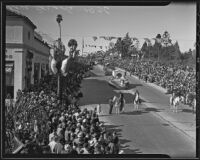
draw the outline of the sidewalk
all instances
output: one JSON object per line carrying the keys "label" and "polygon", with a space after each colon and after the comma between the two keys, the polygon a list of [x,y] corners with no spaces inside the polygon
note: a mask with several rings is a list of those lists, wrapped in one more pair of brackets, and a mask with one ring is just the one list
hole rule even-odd
{"label": "sidewalk", "polygon": [[[181,105],[183,106],[179,107],[178,113],[175,113],[170,110],[168,106],[164,107],[167,109],[162,110],[159,112],[151,112],[156,116],[157,116],[166,121],[179,130],[188,136],[194,141],[196,141],[196,114],[192,114],[191,109],[188,105]],[[151,83],[147,83],[141,80],[139,81],[141,81],[146,85],[158,90],[162,93],[166,93],[167,91],[167,90],[155,84]],[[159,109],[159,107],[152,103],[143,103],[147,106],[146,107],[152,108],[151,107]],[[131,77],[135,78],[135,79],[139,80],[139,78],[133,75],[131,75]],[[130,76],[129,72],[127,72],[128,74],[126,75]],[[184,110],[186,112],[181,112]],[[145,98],[140,97],[143,99]]]}

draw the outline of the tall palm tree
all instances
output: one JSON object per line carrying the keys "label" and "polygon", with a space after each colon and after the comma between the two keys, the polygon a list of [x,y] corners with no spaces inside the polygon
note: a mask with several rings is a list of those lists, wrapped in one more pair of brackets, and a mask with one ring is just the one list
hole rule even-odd
{"label": "tall palm tree", "polygon": [[[59,66],[57,81],[57,93],[60,99],[62,99],[62,95],[61,84],[61,77],[60,68]],[[62,20],[62,15],[60,14],[58,14],[56,20],[59,26],[60,36],[59,40],[60,38],[60,43],[61,41],[61,22],[63,19]]]}

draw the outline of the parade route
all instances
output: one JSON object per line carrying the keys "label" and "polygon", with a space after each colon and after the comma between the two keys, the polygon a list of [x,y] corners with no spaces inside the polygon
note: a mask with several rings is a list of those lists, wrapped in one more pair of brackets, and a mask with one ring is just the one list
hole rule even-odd
{"label": "parade route", "polygon": [[[102,112],[100,118],[100,120],[104,122],[108,129],[112,129],[116,130],[120,137],[121,147],[125,152],[125,154],[159,154],[166,154],[172,157],[180,158],[185,157],[195,157],[196,151],[196,146],[195,117],[189,110],[188,106],[183,106],[178,113],[172,113],[169,109],[169,96],[157,89],[156,89],[133,77],[128,77],[131,83],[130,85],[131,87],[127,90],[118,90],[115,88],[108,85],[107,81],[109,78],[108,76],[104,76],[102,68],[95,66],[92,77],[87,78],[83,80],[82,87],[82,91],[84,96],[80,103],[83,107],[82,108],[86,107],[92,109],[98,104],[101,104],[102,108]],[[115,114],[115,110],[113,108],[113,114],[109,116],[108,111],[109,108],[108,103],[108,99],[113,96],[119,92],[123,92],[126,100],[125,113],[118,115]],[[132,94],[136,88],[139,90],[142,99],[142,103],[139,112],[133,111],[132,98]]]}

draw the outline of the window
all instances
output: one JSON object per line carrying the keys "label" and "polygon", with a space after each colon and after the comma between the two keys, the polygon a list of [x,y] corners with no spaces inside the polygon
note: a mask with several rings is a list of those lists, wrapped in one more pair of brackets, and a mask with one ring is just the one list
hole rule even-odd
{"label": "window", "polygon": [[5,68],[6,78],[5,76],[6,84],[6,95],[9,94],[10,94],[12,99],[14,96],[14,61],[6,61]]}
{"label": "window", "polygon": [[30,30],[28,33],[28,40],[30,40]]}

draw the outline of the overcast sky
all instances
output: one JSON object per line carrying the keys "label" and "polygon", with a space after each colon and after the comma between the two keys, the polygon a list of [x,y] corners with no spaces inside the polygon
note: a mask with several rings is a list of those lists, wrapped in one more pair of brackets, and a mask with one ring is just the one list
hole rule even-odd
{"label": "overcast sky", "polygon": [[82,37],[101,36],[109,36],[124,37],[128,31],[131,37],[136,37],[140,39],[147,38],[154,38],[159,32],[162,36],[165,30],[169,32],[173,41],[178,41],[180,46],[181,51],[186,51],[190,48],[194,49],[194,44],[196,40],[196,3],[180,3],[176,4],[172,3],[170,5],[164,6],[50,6],[6,6],[13,10],[17,11],[26,16],[37,26],[37,31],[42,31],[40,32],[46,33],[54,39],[57,39],[59,35],[58,25],[56,19],[57,14],[61,14],[63,17],[63,21],[61,22],[62,28],[62,39],[66,45],[69,37],[73,37],[79,39]]}

